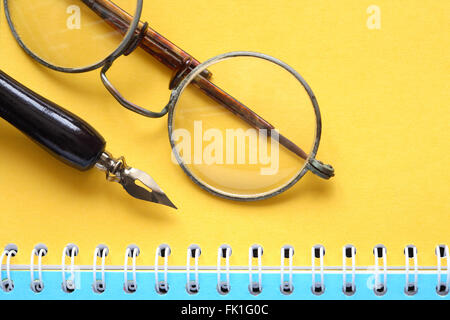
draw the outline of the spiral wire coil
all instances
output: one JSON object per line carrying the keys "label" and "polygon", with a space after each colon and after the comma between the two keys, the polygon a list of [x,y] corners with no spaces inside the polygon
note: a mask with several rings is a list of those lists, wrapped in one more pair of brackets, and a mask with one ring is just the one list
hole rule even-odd
{"label": "spiral wire coil", "polygon": [[[437,293],[442,296],[446,296],[449,292],[450,282],[450,262],[449,247],[446,245],[440,245],[436,247],[437,262],[438,276],[436,290]],[[442,281],[443,270],[442,269],[442,261],[445,257],[447,261],[447,267],[446,282]]]}
{"label": "spiral wire coil", "polygon": [[[311,249],[312,269],[312,283],[311,290],[313,294],[317,295],[321,295],[325,292],[324,269],[324,260],[325,250],[324,246],[320,245],[316,245]],[[320,280],[318,283],[316,280],[316,259],[319,259],[319,272]]]}
{"label": "spiral wire coil", "polygon": [[[293,264],[294,248],[291,246],[287,245],[281,248],[281,255],[280,278],[281,278],[280,289],[281,293],[288,295],[292,294],[294,289],[293,282]],[[288,259],[288,280],[285,279],[285,260]]]}
{"label": "spiral wire coil", "polygon": [[[136,292],[137,288],[136,267],[136,260],[140,253],[140,250],[138,246],[134,245],[129,245],[126,250],[125,252],[124,265],[124,291],[127,293],[131,293],[129,294]],[[132,278],[130,281],[128,278],[128,261],[131,257],[132,262],[132,266],[131,270],[132,274]]]}
{"label": "spiral wire coil", "polygon": [[[5,247],[5,248],[0,258],[0,269],[1,283],[1,287],[4,292],[11,292],[14,288],[14,283],[11,277],[10,269],[11,265],[11,258],[17,255],[18,251],[18,247],[14,244],[10,244]],[[6,278],[3,277],[3,273],[2,266],[5,255],[6,257]]]}
{"label": "spiral wire coil", "polygon": [[[158,294],[167,294],[169,290],[168,277],[168,258],[171,254],[171,250],[169,246],[167,245],[161,245],[156,249],[155,258],[155,289]],[[159,259],[160,257],[164,258],[163,272],[164,276],[163,275],[164,280],[160,281],[159,278]]]}
{"label": "spiral wire coil", "polygon": [[[42,292],[44,288],[44,284],[42,276],[42,257],[47,255],[48,251],[48,248],[43,244],[38,244],[33,249],[31,253],[30,262],[30,275],[31,281],[30,286],[33,291],[33,292],[38,293]],[[38,258],[38,279],[35,279],[34,264],[35,256],[39,257]]]}
{"label": "spiral wire coil", "polygon": [[[356,286],[355,282],[356,274],[356,248],[352,245],[348,245],[343,247],[343,254],[342,252],[343,258],[343,291],[345,295],[350,296],[354,295],[356,291]],[[351,282],[348,282],[347,278],[347,259],[351,259]]]}
{"label": "spiral wire coil", "polygon": [[[223,245],[218,248],[217,263],[217,290],[221,295],[225,295],[229,293],[231,289],[230,278],[230,257],[232,253],[232,248],[228,245]],[[224,282],[222,279],[222,268],[221,263],[224,258],[225,262],[225,276],[226,280]]]}
{"label": "spiral wire coil", "polygon": [[[106,290],[105,271],[105,266],[106,258],[109,253],[109,248],[105,245],[98,245],[94,251],[93,260],[93,280],[92,287],[94,292],[97,293],[102,293]],[[100,268],[101,275],[101,279],[97,279],[97,261],[99,257],[101,260],[101,270]]]}
{"label": "spiral wire coil", "polygon": [[[261,245],[254,244],[256,245],[251,246],[249,250],[249,268],[248,266],[249,274],[249,292],[253,295],[258,295],[262,292],[263,288],[262,283],[262,261],[263,249]],[[257,263],[258,281],[254,281],[253,276],[253,259],[257,259]]]}
{"label": "spiral wire coil", "polygon": [[[62,256],[61,265],[62,283],[62,287],[63,291],[67,293],[71,293],[75,291],[77,286],[75,274],[75,258],[79,252],[79,248],[74,244],[69,244],[63,249]],[[66,257],[70,257],[70,276],[68,280],[66,277],[66,267],[65,263]]]}
{"label": "spiral wire coil", "polygon": [[[73,293],[79,284],[76,275],[75,259],[79,253],[79,248],[74,244],[68,244],[62,251],[61,269],[62,281],[62,290],[67,293]],[[263,287],[263,267],[262,263],[263,249],[262,245],[254,245],[249,248],[248,270],[249,282],[248,289],[251,294],[256,296],[262,293]],[[375,261],[373,269],[373,291],[376,296],[384,296],[388,289],[388,283],[387,248],[382,245],[376,245],[373,250]],[[169,290],[169,269],[168,260],[172,250],[168,245],[164,244],[156,248],[154,269],[155,283],[155,291],[161,295],[167,294]],[[347,245],[342,248],[343,263],[342,268],[342,292],[349,297],[356,293],[356,248],[352,245]],[[409,245],[404,248],[405,262],[405,278],[404,293],[408,296],[414,296],[419,290],[418,249],[413,245]],[[232,247],[224,244],[219,247],[217,253],[217,292],[222,295],[227,295],[231,290],[231,275],[230,258],[232,254]],[[447,245],[438,245],[435,250],[437,258],[437,272],[436,293],[441,296],[448,296],[450,283],[450,262],[449,249]],[[40,293],[44,290],[43,267],[42,260],[48,253],[48,248],[43,244],[38,244],[31,251],[29,270],[30,274],[30,289],[35,293]],[[322,295],[325,291],[325,268],[324,264],[325,248],[321,245],[317,245],[311,248],[311,267],[312,283],[311,290],[314,295]],[[105,245],[98,245],[94,251],[92,269],[92,288],[94,292],[99,294],[106,291],[106,258],[109,253],[109,248]],[[285,295],[291,295],[294,290],[294,268],[293,263],[294,247],[287,245],[281,248],[280,278],[280,292]],[[201,255],[201,248],[197,245],[190,245],[187,251],[186,278],[186,292],[192,295],[199,293],[200,288],[199,265],[199,259]],[[130,245],[126,248],[123,268],[124,276],[124,292],[133,293],[137,291],[137,258],[141,252],[137,245]],[[12,243],[5,247],[0,257],[1,289],[6,292],[11,292],[14,288],[14,283],[11,277],[11,261],[18,253],[18,247]],[[70,259],[70,265],[66,264],[66,259]],[[347,264],[351,260],[351,267]],[[34,263],[37,256],[37,265]],[[164,263],[159,263],[162,258]]]}
{"label": "spiral wire coil", "polygon": [[[197,245],[192,245],[188,248],[187,252],[186,275],[186,290],[189,294],[193,295],[198,293],[200,289],[199,276],[199,258],[201,254],[201,248]],[[191,259],[194,259],[194,280],[191,280],[191,267],[190,262],[191,264]]]}

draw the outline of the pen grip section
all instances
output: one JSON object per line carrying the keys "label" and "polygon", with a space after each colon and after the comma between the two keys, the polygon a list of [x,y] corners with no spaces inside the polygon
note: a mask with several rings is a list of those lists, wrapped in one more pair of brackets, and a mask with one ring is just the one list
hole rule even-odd
{"label": "pen grip section", "polygon": [[105,149],[105,140],[97,131],[86,122],[77,116],[27,88],[0,70],[0,116],[25,134],[34,141],[60,160],[77,169],[84,171],[93,167],[96,163]]}

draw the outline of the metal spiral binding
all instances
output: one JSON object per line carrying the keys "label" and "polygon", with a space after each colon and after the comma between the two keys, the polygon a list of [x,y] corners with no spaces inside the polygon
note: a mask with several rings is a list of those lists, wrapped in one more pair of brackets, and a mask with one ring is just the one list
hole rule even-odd
{"label": "metal spiral binding", "polygon": [[[404,291],[406,295],[411,296],[415,295],[418,291],[418,267],[417,248],[413,245],[409,245],[404,248],[405,261],[405,267],[406,273],[405,278],[405,286]],[[412,258],[414,265],[414,280],[412,283],[410,280],[410,261]]]}
{"label": "metal spiral binding", "polygon": [[[79,253],[79,248],[74,244],[69,244],[63,249],[61,262],[62,280],[62,288],[64,292],[71,293],[75,291],[78,284],[75,277],[75,258]],[[409,296],[415,295],[419,292],[418,278],[419,280],[418,251],[414,245],[409,245],[404,248],[405,262],[405,280],[404,293]],[[342,248],[343,261],[342,270],[342,292],[349,297],[356,293],[356,286],[355,282],[356,274],[356,248],[352,245],[347,245]],[[441,244],[436,247],[435,252],[437,259],[437,278],[436,293],[441,296],[449,295],[450,283],[450,261],[449,246]],[[168,275],[169,271],[168,259],[171,254],[171,248],[165,244],[161,244],[157,249],[155,255],[155,289],[158,294],[167,294],[169,290]],[[232,254],[232,247],[224,244],[218,248],[217,259],[217,282],[216,289],[219,294],[226,295],[231,291],[230,276],[230,258]],[[378,245],[372,250],[375,258],[374,273],[374,284],[373,291],[378,296],[384,296],[388,290],[387,281],[388,270],[387,263],[387,248],[382,245]],[[262,260],[263,250],[262,246],[255,244],[249,248],[249,282],[248,289],[251,294],[256,296],[262,293]],[[29,269],[31,281],[30,287],[33,292],[39,293],[44,290],[42,258],[48,254],[48,247],[43,244],[37,244],[31,252]],[[322,295],[325,291],[324,262],[325,246],[317,245],[311,249],[312,263],[311,267],[312,277],[312,283],[311,290],[314,295]],[[280,283],[280,292],[285,295],[292,294],[294,290],[293,273],[293,265],[294,247],[286,245],[281,248]],[[186,289],[189,294],[196,294],[200,291],[199,274],[199,258],[201,254],[201,248],[197,245],[190,245],[187,252],[186,281]],[[105,264],[106,258],[109,254],[109,248],[105,245],[99,245],[95,248],[92,268],[93,276],[92,290],[96,293],[102,293],[106,291],[105,272]],[[124,267],[124,290],[128,293],[133,293],[137,291],[136,272],[136,262],[141,250],[135,245],[131,245],[126,248]],[[1,289],[6,292],[11,292],[14,288],[14,283],[11,277],[11,259],[17,255],[18,249],[16,245],[10,244],[4,248],[0,258]],[[70,268],[65,264],[68,257],[70,261]],[[132,272],[132,280],[127,279]],[[132,264],[130,269],[129,262],[132,258]],[[351,269],[348,265],[351,258]],[[165,259],[162,265],[160,259]],[[36,266],[35,255],[38,260]],[[97,264],[101,258],[101,265]],[[159,279],[163,273],[163,280]],[[316,265],[319,259],[320,266]],[[195,259],[192,267],[192,259]],[[98,275],[100,269],[101,276]]]}
{"label": "metal spiral binding", "polygon": [[[355,294],[356,290],[355,278],[356,276],[356,264],[355,260],[356,252],[356,248],[352,245],[347,245],[343,247],[343,285],[342,289],[344,294],[348,296],[351,296]],[[351,282],[347,282],[347,259],[351,259],[352,264],[351,267]]]}
{"label": "metal spiral binding", "polygon": [[[225,245],[220,246],[218,250],[217,261],[217,290],[219,294],[224,295],[228,294],[231,290],[230,279],[230,258],[232,251],[231,246],[223,244]],[[222,274],[221,261],[225,258],[225,273],[226,279],[224,282],[222,279],[221,272]]]}
{"label": "metal spiral binding", "polygon": [[[124,269],[124,284],[123,288],[126,293],[135,293],[137,289],[136,272],[136,259],[139,255],[140,254],[140,250],[138,246],[133,244],[128,246],[125,252]],[[132,260],[132,280],[128,280],[128,259],[131,258]]]}
{"label": "metal spiral binding", "polygon": [[[10,270],[10,266],[11,258],[17,255],[18,251],[18,249],[17,245],[13,244],[8,244],[4,249],[4,250],[0,258],[0,269],[1,283],[1,287],[4,292],[11,292],[14,288],[14,283],[12,279],[11,280]],[[2,265],[5,256],[7,257],[6,266],[6,277],[4,280],[3,275]]]}
{"label": "metal spiral binding", "polygon": [[[293,293],[294,288],[293,283],[293,261],[294,249],[293,247],[289,245],[285,245],[285,246],[281,248],[281,260],[280,275],[281,279],[280,288],[281,293],[285,295],[289,295]],[[288,279],[286,282],[285,277],[285,261],[287,258],[289,262],[288,273]]]}
{"label": "metal spiral binding", "polygon": [[[77,256],[79,252],[79,247],[74,244],[69,244],[63,249],[62,256],[61,268],[62,272],[62,290],[67,293],[71,293],[75,291],[76,287],[75,274],[75,256]],[[65,260],[66,256],[70,258],[71,262],[70,273],[71,274],[69,279],[66,279]]]}
{"label": "metal spiral binding", "polygon": [[[200,289],[199,278],[199,258],[201,254],[201,250],[200,246],[194,244],[188,247],[187,253],[186,276],[187,277],[186,284],[186,290],[189,294],[193,295],[198,293]],[[191,259],[194,259],[194,280],[191,280],[191,264],[190,266]]]}
{"label": "metal spiral binding", "polygon": [[[249,292],[253,295],[259,295],[262,291],[263,287],[262,286],[262,261],[263,249],[261,245],[255,244],[249,248],[249,284],[248,289],[249,287]],[[257,282],[253,281],[253,259],[257,259],[258,263],[257,269],[258,271],[258,280]]]}
{"label": "metal spiral binding", "polygon": [[[42,277],[42,257],[47,255],[48,251],[48,247],[44,244],[39,244],[34,247],[34,248],[31,253],[30,262],[30,274],[31,280],[30,287],[33,292],[38,293],[42,292],[44,288],[44,283]],[[38,256],[38,279],[35,279],[34,270],[34,256]]]}
{"label": "metal spiral binding", "polygon": [[[100,294],[104,292],[105,292],[106,288],[105,273],[105,265],[106,257],[107,257],[109,253],[109,248],[105,245],[102,244],[98,245],[94,251],[93,260],[93,280],[92,287],[94,292]],[[99,257],[101,260],[101,279],[97,279],[97,261]]]}
{"label": "metal spiral binding", "polygon": [[[321,295],[325,292],[324,271],[324,263],[323,258],[325,254],[325,247],[322,245],[317,245],[312,248],[311,256],[312,260],[312,283],[311,290],[314,295]],[[320,262],[320,282],[316,282],[316,268],[315,264],[317,258]]]}
{"label": "metal spiral binding", "polygon": [[[155,258],[155,289],[157,293],[163,295],[163,294],[167,294],[169,290],[168,277],[168,257],[169,257],[171,253],[171,249],[169,245],[163,244],[156,249]],[[159,257],[164,258],[164,267],[163,271],[164,273],[164,280],[160,281],[159,280]]]}
{"label": "metal spiral binding", "polygon": [[[378,245],[374,247],[373,251],[375,258],[375,271],[374,278],[375,276],[374,293],[378,296],[382,296],[386,294],[387,290],[387,250],[385,246],[383,245]],[[383,283],[380,283],[379,278],[380,274],[379,267],[379,259],[383,259]]]}
{"label": "metal spiral binding", "polygon": [[[437,294],[441,296],[445,296],[449,293],[450,281],[450,262],[449,247],[446,245],[438,245],[436,248],[435,252],[437,256],[437,270],[438,274],[436,290]],[[443,275],[442,266],[442,261],[445,257],[447,261],[447,269],[446,282],[442,281],[442,273]]]}

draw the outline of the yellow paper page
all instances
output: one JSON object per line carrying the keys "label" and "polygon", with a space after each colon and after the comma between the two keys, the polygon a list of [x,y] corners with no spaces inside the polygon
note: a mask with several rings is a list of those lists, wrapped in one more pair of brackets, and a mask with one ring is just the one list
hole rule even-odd
{"label": "yellow paper page", "polygon": [[[312,245],[321,244],[326,247],[325,265],[341,265],[342,247],[348,243],[357,246],[357,265],[372,265],[373,259],[372,248],[379,243],[386,245],[389,265],[404,265],[403,248],[409,244],[417,245],[420,265],[436,264],[435,245],[450,242],[449,171],[450,123],[449,1],[332,0],[304,1],[281,0],[277,1],[168,0],[164,1],[145,1],[142,18],[156,30],[201,61],[227,51],[246,50],[267,53],[288,63],[304,77],[317,95],[323,118],[323,133],[318,158],[333,164],[337,175],[330,181],[321,180],[309,173],[292,189],[272,199],[253,203],[241,203],[217,198],[200,189],[172,162],[167,130],[167,119],[149,119],[131,112],[120,106],[101,84],[98,70],[82,74],[65,74],[52,71],[36,63],[18,46],[7,25],[3,12],[0,21],[0,69],[32,89],[73,112],[93,125],[107,139],[107,149],[116,156],[125,155],[130,165],[148,172],[180,209],[176,210],[132,199],[118,184],[107,183],[101,171],[79,172],[57,161],[5,121],[0,121],[0,226],[0,246],[15,242],[19,247],[19,253],[12,263],[29,264],[29,255],[35,244],[44,243],[50,248],[44,263],[59,264],[62,250],[67,243],[76,243],[81,250],[76,263],[90,264],[95,246],[102,243],[109,245],[108,264],[121,265],[127,244],[136,243],[141,249],[138,265],[153,265],[156,246],[166,242],[172,249],[170,265],[184,265],[187,247],[194,243],[202,247],[201,265],[215,265],[218,246],[225,243],[233,248],[232,265],[247,265],[248,247],[257,242],[264,247],[263,265],[278,265],[281,246],[288,244],[295,246],[294,265],[309,265]],[[119,89],[132,93],[131,99],[157,112],[168,102],[171,72],[143,51],[138,48],[132,55],[117,60],[109,74]]]}

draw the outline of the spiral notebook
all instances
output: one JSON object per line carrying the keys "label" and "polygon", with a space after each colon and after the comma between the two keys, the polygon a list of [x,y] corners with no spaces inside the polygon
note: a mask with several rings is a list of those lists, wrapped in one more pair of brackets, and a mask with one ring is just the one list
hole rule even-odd
{"label": "spiral notebook", "polygon": [[450,261],[448,245],[436,246],[437,267],[418,267],[417,247],[410,245],[405,248],[405,266],[396,268],[387,266],[387,248],[381,245],[376,246],[373,251],[375,259],[373,267],[357,267],[355,263],[357,249],[351,245],[344,246],[342,251],[343,263],[341,267],[325,267],[323,263],[326,249],[319,245],[312,248],[311,253],[312,262],[310,267],[297,267],[292,264],[295,249],[291,246],[282,247],[280,254],[281,262],[280,267],[264,267],[262,263],[264,249],[257,244],[249,248],[249,263],[247,267],[229,267],[233,249],[227,245],[220,246],[217,255],[217,267],[200,267],[201,247],[192,244],[187,251],[187,263],[185,267],[169,267],[168,262],[172,249],[167,245],[162,245],[157,248],[155,254],[155,264],[151,266],[137,266],[140,249],[135,245],[128,246],[125,252],[124,266],[106,266],[106,260],[109,255],[109,248],[104,245],[98,245],[93,254],[93,266],[80,266],[75,264],[79,249],[75,244],[69,244],[62,250],[62,264],[58,266],[43,265],[43,260],[48,253],[48,248],[41,243],[32,250],[30,266],[14,265],[11,262],[18,252],[17,246],[10,244],[5,249],[1,257],[6,263],[1,285],[3,290],[2,299],[106,299],[223,300],[270,300],[293,299],[300,300],[323,299],[330,300],[353,299],[360,300],[383,299],[403,299],[418,300],[439,299],[450,300],[450,269],[442,266]]}
{"label": "spiral notebook", "polygon": [[[237,50],[250,50],[269,54],[289,63],[308,81],[317,96],[323,117],[323,133],[319,156],[335,165],[336,177],[327,183],[308,174],[294,188],[275,198],[253,203],[241,203],[217,198],[195,186],[172,161],[166,119],[147,119],[125,110],[104,89],[97,72],[69,75],[48,70],[28,57],[16,43],[7,25],[2,8],[0,19],[0,69],[32,89],[87,120],[107,138],[109,150],[116,155],[125,155],[134,166],[148,170],[178,207],[179,211],[140,202],[127,196],[119,186],[106,184],[101,172],[79,173],[52,158],[6,122],[0,120],[1,174],[0,191],[0,247],[6,247],[2,261],[2,299],[448,299],[448,246],[450,242],[448,187],[450,172],[444,165],[449,162],[449,63],[448,2],[411,0],[407,4],[385,0],[367,1],[235,1],[173,0],[164,2],[145,1],[143,15],[153,28],[202,61],[221,53]],[[117,86],[135,92],[134,99],[152,107],[167,103],[170,72],[139,50],[125,59],[119,59],[110,74],[117,79]],[[99,244],[107,245],[108,253],[102,270],[103,246],[93,254]],[[95,282],[104,284],[104,293],[95,293]],[[39,293],[32,291],[42,284],[44,289]],[[221,286],[229,287],[229,293],[221,292]]]}

